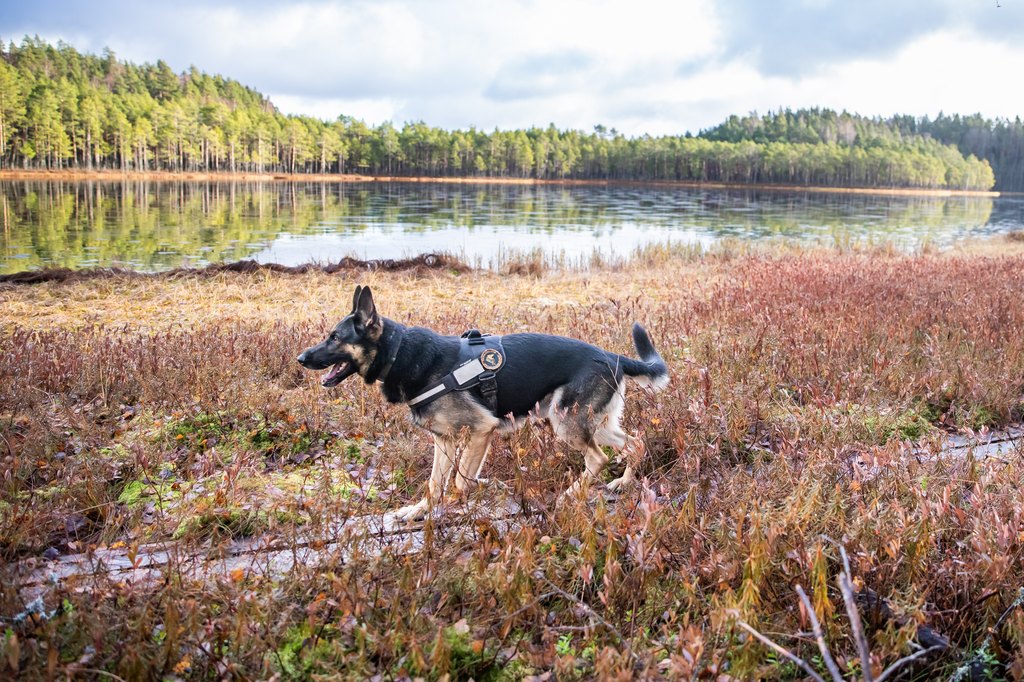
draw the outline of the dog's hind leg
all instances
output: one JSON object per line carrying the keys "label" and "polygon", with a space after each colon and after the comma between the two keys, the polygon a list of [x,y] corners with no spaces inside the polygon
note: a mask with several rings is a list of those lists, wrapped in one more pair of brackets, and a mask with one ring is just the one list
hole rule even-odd
{"label": "dog's hind leg", "polygon": [[630,485],[634,479],[634,471],[631,463],[640,461],[645,449],[642,440],[635,436],[627,434],[621,427],[621,420],[625,403],[624,382],[619,382],[616,391],[604,411],[604,420],[601,426],[594,435],[595,442],[600,446],[609,446],[618,451],[617,461],[625,461],[625,470],[621,476],[609,482],[606,487],[611,491],[618,491]]}
{"label": "dog's hind leg", "polygon": [[444,486],[449,477],[457,455],[456,444],[454,438],[434,435],[434,454],[431,474],[428,484],[427,495],[417,503],[400,508],[394,512],[396,519],[403,521],[410,521],[422,518],[431,506],[439,501],[443,493]]}
{"label": "dog's hind leg", "polygon": [[460,493],[465,492],[470,485],[478,479],[480,471],[490,450],[492,430],[474,432],[470,437],[469,444],[458,463],[455,476],[455,486]]}

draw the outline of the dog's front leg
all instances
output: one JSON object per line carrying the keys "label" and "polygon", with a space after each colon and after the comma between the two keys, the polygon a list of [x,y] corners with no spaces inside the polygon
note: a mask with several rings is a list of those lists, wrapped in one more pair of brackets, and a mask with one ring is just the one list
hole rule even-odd
{"label": "dog's front leg", "polygon": [[431,506],[440,501],[444,487],[450,475],[457,453],[455,439],[434,435],[434,454],[431,474],[428,486],[427,495],[417,503],[400,508],[394,512],[396,519],[403,521],[411,521],[423,518]]}
{"label": "dog's front leg", "polygon": [[480,472],[490,450],[491,438],[493,430],[476,432],[471,435],[466,451],[460,459],[455,475],[456,489],[461,493],[465,493],[470,485],[478,481]]}
{"label": "dog's front leg", "polygon": [[561,498],[571,497],[577,495],[580,491],[588,488],[591,481],[598,478],[601,472],[608,461],[608,457],[594,442],[590,442],[585,449],[585,469],[579,479],[562,494]]}
{"label": "dog's front leg", "polygon": [[607,485],[607,489],[614,492],[620,491],[631,485],[635,478],[633,462],[641,462],[646,453],[646,448],[644,442],[636,435],[629,435],[627,438],[627,443],[620,454],[620,461],[625,461],[626,465],[622,476],[611,481]]}

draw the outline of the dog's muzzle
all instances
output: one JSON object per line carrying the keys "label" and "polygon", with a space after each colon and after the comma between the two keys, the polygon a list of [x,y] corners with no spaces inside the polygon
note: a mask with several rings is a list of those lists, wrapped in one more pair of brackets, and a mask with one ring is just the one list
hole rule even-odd
{"label": "dog's muzzle", "polygon": [[[355,363],[349,360],[343,360],[334,364],[321,380],[322,387],[333,387],[357,371]],[[316,361],[311,357],[310,348],[300,354],[296,359],[299,364],[308,369],[315,370],[323,369],[329,366],[327,363]]]}

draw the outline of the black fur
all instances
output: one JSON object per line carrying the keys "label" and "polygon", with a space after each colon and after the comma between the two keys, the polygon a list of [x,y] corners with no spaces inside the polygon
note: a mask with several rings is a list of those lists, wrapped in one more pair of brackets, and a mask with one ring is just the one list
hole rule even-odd
{"label": "black fur", "polygon": [[[497,417],[525,417],[545,397],[562,387],[561,407],[580,405],[604,408],[625,376],[655,378],[667,376],[667,368],[642,326],[636,323],[633,327],[633,339],[641,360],[632,359],[572,338],[532,333],[518,333],[501,336],[506,358],[505,366],[497,375]],[[385,398],[392,403],[404,402],[420,394],[453,369],[459,357],[461,342],[458,336],[444,336],[423,327],[407,327],[377,314],[369,287],[357,287],[353,301],[353,311],[338,324],[325,341],[302,352],[297,361],[306,368],[316,370],[343,363],[342,376],[324,384],[331,387],[357,371],[370,384],[381,374],[382,360],[393,354],[394,358],[381,385]],[[477,388],[470,392],[481,405],[485,404]]]}

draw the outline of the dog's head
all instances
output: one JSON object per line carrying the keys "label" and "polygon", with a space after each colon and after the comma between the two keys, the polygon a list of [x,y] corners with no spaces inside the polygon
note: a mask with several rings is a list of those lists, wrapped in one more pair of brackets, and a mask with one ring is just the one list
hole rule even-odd
{"label": "dog's head", "polygon": [[322,380],[322,386],[333,387],[354,373],[364,374],[375,358],[383,327],[382,320],[377,313],[370,288],[357,286],[354,294],[352,311],[338,323],[322,343],[304,350],[296,360],[304,367],[311,370],[319,370],[331,367]]}

